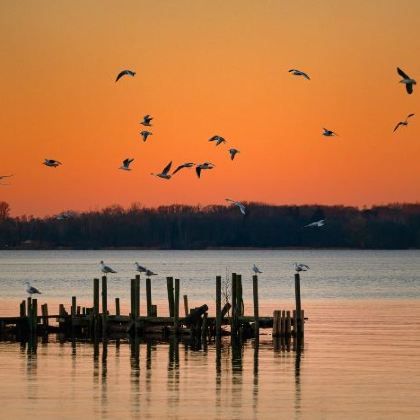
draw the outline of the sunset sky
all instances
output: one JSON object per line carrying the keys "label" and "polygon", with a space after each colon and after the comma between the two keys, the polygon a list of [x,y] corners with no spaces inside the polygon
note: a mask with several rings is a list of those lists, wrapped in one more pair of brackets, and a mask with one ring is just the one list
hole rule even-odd
{"label": "sunset sky", "polygon": [[[364,205],[420,201],[420,2],[416,1],[250,1],[244,0],[178,1],[4,1],[0,1],[1,175],[14,174],[6,186],[0,186],[0,200],[10,203],[13,214],[50,215],[67,209],[90,210],[113,204],[128,206],[135,201],[148,206],[177,203],[199,204],[224,203],[224,198],[280,204],[310,203]],[[159,171],[172,159],[175,165],[185,162],[213,161],[217,167],[197,178],[193,170],[183,170],[168,181],[152,177],[149,173]],[[398,65],[419,82],[411,96],[406,93],[395,70]],[[141,119],[144,114],[153,115],[153,134],[145,144],[139,137]],[[418,113],[407,126],[393,134],[394,125],[412,112]],[[135,157],[131,173],[117,170],[124,158]],[[116,74],[125,68],[138,72],[135,78],[126,77],[115,83]],[[55,169],[41,165],[45,157],[60,160],[64,165]],[[309,72],[311,81],[288,74],[290,67]],[[226,138],[229,144],[217,146],[207,140],[216,133]],[[323,126],[336,131],[340,137],[326,138],[321,135]],[[230,146],[242,151],[232,163],[228,156]]]}

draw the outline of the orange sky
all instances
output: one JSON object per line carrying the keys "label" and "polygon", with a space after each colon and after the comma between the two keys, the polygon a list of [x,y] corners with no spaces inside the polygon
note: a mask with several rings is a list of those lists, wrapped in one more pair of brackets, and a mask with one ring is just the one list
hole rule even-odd
{"label": "orange sky", "polygon": [[[26,214],[45,215],[68,209],[89,210],[116,203],[126,206],[133,202],[151,205],[178,203],[224,203],[224,198],[282,204],[310,203],[368,205],[376,203],[420,200],[420,115],[412,119],[409,126],[393,134],[394,125],[409,113],[418,111],[420,93],[420,2],[416,1],[214,1],[63,1],[0,2],[1,174],[15,173],[10,186],[0,186],[0,199],[10,203],[14,215]],[[192,170],[184,170],[167,182],[149,174],[160,170],[171,160],[175,163],[213,161],[217,167],[198,180]],[[407,95],[396,73],[397,64],[419,81],[413,95]],[[154,115],[153,135],[145,144],[139,139],[141,117],[147,113]],[[114,82],[116,74],[125,67],[137,71],[137,76]],[[311,82],[289,75],[288,68],[299,68],[311,74]],[[134,157],[133,172],[124,172],[117,169],[125,157]],[[216,133],[224,136],[230,143],[216,147],[206,140]],[[41,165],[44,158],[60,159],[64,165],[56,169]],[[339,138],[325,138],[320,134],[324,126],[338,132]],[[234,146],[242,152],[231,163],[227,149]]]}

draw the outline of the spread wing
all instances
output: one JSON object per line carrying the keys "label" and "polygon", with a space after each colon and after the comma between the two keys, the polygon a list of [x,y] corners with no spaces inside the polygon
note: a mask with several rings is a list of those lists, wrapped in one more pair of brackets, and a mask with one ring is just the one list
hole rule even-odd
{"label": "spread wing", "polygon": [[167,174],[169,171],[171,167],[172,164],[172,160],[163,170],[162,172],[163,174]]}
{"label": "spread wing", "polygon": [[410,79],[410,77],[402,70],[398,67],[397,66],[397,71],[399,75],[405,79]]}
{"label": "spread wing", "polygon": [[184,168],[185,167],[184,163],[183,165],[179,165],[172,174],[174,175],[176,173],[180,170]]}
{"label": "spread wing", "polygon": [[196,169],[196,173],[198,177],[199,179],[200,177],[201,171],[201,167],[199,166],[197,166]]}
{"label": "spread wing", "polygon": [[411,83],[407,83],[406,86],[407,93],[410,94],[413,92],[413,85]]}
{"label": "spread wing", "polygon": [[407,119],[414,116],[416,114],[412,113],[408,115],[407,118]]}
{"label": "spread wing", "polygon": [[395,127],[393,131],[394,132],[398,129],[401,124],[402,126],[402,124],[400,121]]}

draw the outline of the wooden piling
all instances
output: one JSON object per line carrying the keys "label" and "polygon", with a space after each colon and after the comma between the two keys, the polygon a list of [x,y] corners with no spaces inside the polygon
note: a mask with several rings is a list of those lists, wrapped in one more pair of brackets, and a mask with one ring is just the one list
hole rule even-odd
{"label": "wooden piling", "polygon": [[36,334],[37,327],[37,323],[38,311],[37,299],[33,299],[32,302],[32,333],[35,334]]}
{"label": "wooden piling", "polygon": [[291,333],[291,322],[290,311],[286,311],[286,332],[285,332],[287,337],[290,337]]}
{"label": "wooden piling", "polygon": [[108,313],[107,296],[107,278],[106,276],[102,276],[102,331],[103,337],[106,336],[107,330]]}
{"label": "wooden piling", "polygon": [[71,316],[74,317],[76,316],[77,311],[77,307],[76,296],[72,296],[71,312]]}
{"label": "wooden piling", "polygon": [[146,278],[146,291],[147,309],[147,316],[151,316],[152,297],[151,284],[151,280],[148,276],[148,278]]}
{"label": "wooden piling", "polygon": [[81,306],[77,306],[76,309],[76,315],[81,315]]}
{"label": "wooden piling", "polygon": [[236,273],[232,273],[231,288],[232,305],[231,326],[231,335],[236,334],[237,330],[237,312],[236,314],[237,308],[237,277]]}
{"label": "wooden piling", "polygon": [[221,334],[221,323],[222,319],[221,300],[221,276],[216,276],[216,336],[220,336]]}
{"label": "wooden piling", "polygon": [[131,279],[130,284],[131,285],[130,292],[130,306],[131,304],[130,315],[133,320],[135,317],[135,279]]}
{"label": "wooden piling", "polygon": [[157,317],[157,305],[151,305],[151,312],[150,316],[153,317]]}
{"label": "wooden piling", "polygon": [[135,316],[138,317],[140,316],[140,276],[139,274],[135,276]]}
{"label": "wooden piling", "polygon": [[201,327],[201,338],[203,342],[206,342],[208,334],[208,314],[206,311],[203,316],[203,319]]}
{"label": "wooden piling", "polygon": [[115,311],[117,316],[120,316],[120,300],[117,296],[115,299]]}
{"label": "wooden piling", "polygon": [[41,306],[42,318],[42,323],[46,331],[49,325],[48,312],[48,306],[46,303]]}
{"label": "wooden piling", "polygon": [[244,311],[243,304],[243,296],[242,281],[242,277],[241,275],[237,275],[237,284],[236,282],[237,288],[237,292],[236,301],[237,309],[236,313],[237,317],[239,317],[243,315],[243,309]]}
{"label": "wooden piling", "polygon": [[173,278],[171,277],[167,277],[167,286],[168,300],[169,312],[169,316],[172,317],[174,316],[174,293]]}
{"label": "wooden piling", "polygon": [[281,311],[279,310],[275,310],[273,313],[273,326],[272,335],[273,337],[277,337],[280,336],[281,322]]}
{"label": "wooden piling", "polygon": [[99,280],[98,278],[94,278],[93,283],[93,313],[94,317],[98,317],[99,313]]}
{"label": "wooden piling", "polygon": [[295,330],[298,336],[299,334],[299,337],[302,333],[302,328],[301,326],[303,322],[301,320],[301,305],[300,284],[300,277],[299,273],[295,273],[295,292],[296,312],[296,316],[295,320],[296,324]]}
{"label": "wooden piling", "polygon": [[255,337],[259,337],[259,307],[258,286],[258,277],[257,275],[253,275],[253,293],[254,313],[254,333]]}
{"label": "wooden piling", "polygon": [[175,281],[175,287],[174,306],[174,326],[175,334],[177,334],[179,325],[179,302],[180,284],[180,280],[176,278]]}
{"label": "wooden piling", "polygon": [[304,322],[305,324],[304,310],[301,310],[300,322],[301,328],[301,334],[303,337],[304,333]]}
{"label": "wooden piling", "polygon": [[187,315],[188,317],[189,313],[188,296],[187,295],[183,295],[184,307],[184,311],[186,317]]}
{"label": "wooden piling", "polygon": [[26,316],[26,313],[25,300],[22,300],[20,304],[20,317],[22,318]]}
{"label": "wooden piling", "polygon": [[285,335],[286,331],[286,314],[285,310],[282,310],[281,313],[281,320],[280,335],[283,336]]}

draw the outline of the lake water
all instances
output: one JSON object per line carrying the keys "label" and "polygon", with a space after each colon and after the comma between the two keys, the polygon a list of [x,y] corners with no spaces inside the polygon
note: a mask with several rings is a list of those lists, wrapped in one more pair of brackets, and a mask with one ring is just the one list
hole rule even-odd
{"label": "lake water", "polygon": [[141,343],[137,345],[124,341],[101,344],[61,342],[52,335],[49,343],[38,343],[36,355],[18,343],[0,342],[0,380],[1,418],[117,418],[233,418],[237,419],[270,418],[329,418],[333,419],[376,418],[420,418],[420,251],[279,251],[38,251],[0,252],[0,316],[17,314],[19,301],[25,297],[23,282],[28,279],[43,292],[39,303],[48,302],[53,309],[58,303],[69,304],[71,295],[77,295],[80,304],[91,305],[92,278],[100,275],[97,263],[102,259],[119,272],[108,280],[109,297],[121,297],[123,310],[127,313],[130,277],[134,276],[133,261],[139,261],[159,274],[153,281],[153,298],[160,314],[167,314],[165,275],[181,278],[181,294],[188,294],[191,306],[207,303],[212,311],[216,276],[235,271],[243,274],[246,313],[251,313],[251,267],[254,262],[265,272],[260,276],[261,315],[271,315],[274,309],[293,309],[293,262],[307,263],[312,269],[302,275],[302,300],[306,317],[304,347],[301,352],[282,350],[271,336],[271,331],[265,329],[257,347],[253,339],[246,342],[238,356],[229,345],[229,338],[224,338],[220,358],[213,343],[196,352],[184,343]]}

